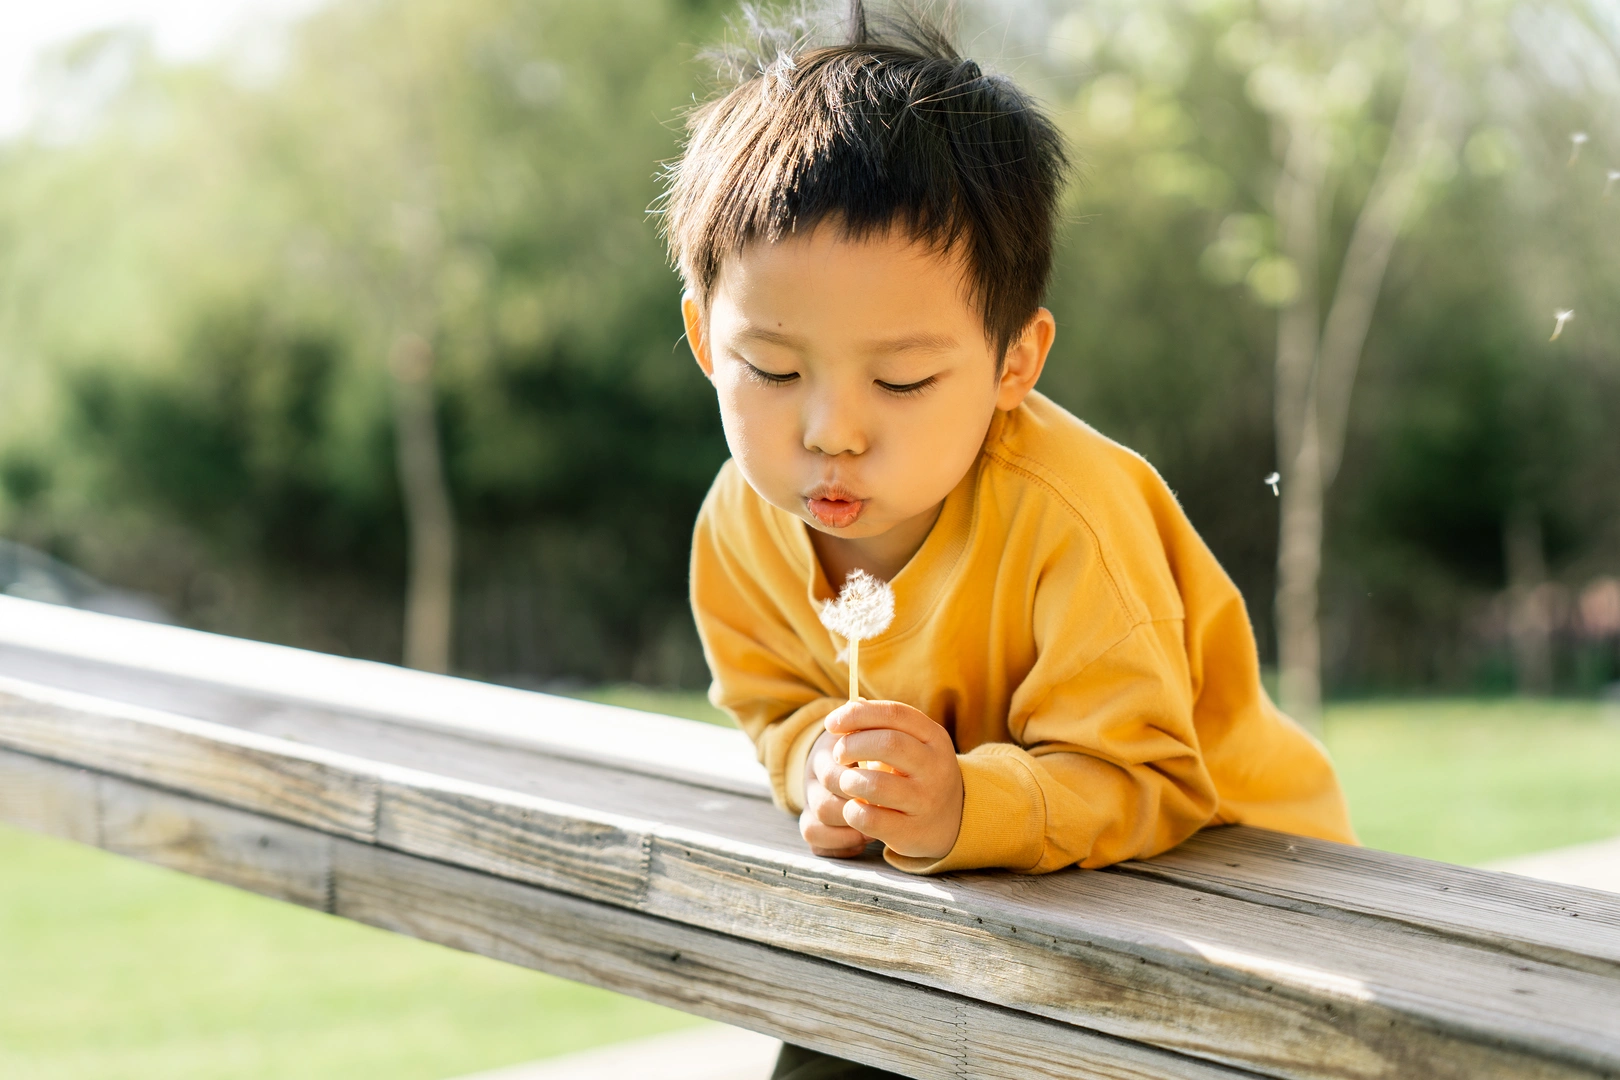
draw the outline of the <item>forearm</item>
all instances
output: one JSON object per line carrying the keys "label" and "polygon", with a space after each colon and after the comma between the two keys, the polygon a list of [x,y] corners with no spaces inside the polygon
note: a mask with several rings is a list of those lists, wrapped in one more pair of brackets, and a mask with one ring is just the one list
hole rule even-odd
{"label": "forearm", "polygon": [[1196,755],[1148,764],[1121,765],[1078,752],[1033,754],[1010,744],[988,744],[960,757],[964,794],[962,822],[956,843],[945,857],[932,861],[885,855],[895,867],[919,874],[996,867],[1042,874],[1071,865],[1097,868],[1130,858],[1147,857],[1175,846],[1209,821],[1217,808],[1213,786]]}

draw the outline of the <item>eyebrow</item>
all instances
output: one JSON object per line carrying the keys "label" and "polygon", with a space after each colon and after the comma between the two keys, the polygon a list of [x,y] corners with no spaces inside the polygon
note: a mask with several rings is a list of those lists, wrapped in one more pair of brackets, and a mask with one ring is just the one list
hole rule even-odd
{"label": "eyebrow", "polygon": [[[958,347],[957,338],[948,334],[923,331],[893,338],[877,340],[869,343],[863,351],[884,354],[891,354],[914,351],[935,352],[945,352]],[[756,341],[801,350],[804,344],[801,338],[762,327],[748,327],[738,332],[737,338],[747,341]]]}

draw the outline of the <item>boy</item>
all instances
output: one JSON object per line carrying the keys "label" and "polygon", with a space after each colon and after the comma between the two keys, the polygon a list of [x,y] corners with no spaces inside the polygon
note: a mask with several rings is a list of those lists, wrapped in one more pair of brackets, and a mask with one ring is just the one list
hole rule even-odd
{"label": "boy", "polygon": [[[689,144],[671,176],[664,227],[687,286],[682,309],[693,355],[716,389],[732,460],[723,467],[697,519],[692,557],[692,605],[714,679],[711,696],[754,740],[776,795],[817,855],[856,856],[877,839],[891,865],[920,874],[993,867],[1036,873],[1156,855],[1210,824],[1239,822],[1353,843],[1343,798],[1322,748],[1266,699],[1244,603],[1152,467],[1033,391],[1056,329],[1042,306],[1065,162],[1059,134],[1018,89],[957,56],[939,34],[920,27],[876,37],[857,4],[847,44],[783,49],[691,118]],[[855,568],[892,584],[896,620],[860,650],[864,701],[848,702],[841,646],[818,622],[818,609]],[[852,1075],[819,1058],[791,1068],[789,1048],[777,1076]]]}

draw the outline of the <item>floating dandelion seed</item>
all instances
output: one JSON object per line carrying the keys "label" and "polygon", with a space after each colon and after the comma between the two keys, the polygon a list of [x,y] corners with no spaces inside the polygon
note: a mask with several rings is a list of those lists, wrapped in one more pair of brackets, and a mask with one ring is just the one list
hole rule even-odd
{"label": "floating dandelion seed", "polygon": [[1606,175],[1606,182],[1603,191],[1603,198],[1608,199],[1615,182],[1620,179],[1620,169],[1608,169]]}
{"label": "floating dandelion seed", "polygon": [[1566,322],[1573,318],[1574,314],[1573,308],[1555,311],[1555,328],[1549,340],[1552,341],[1558,339]]}
{"label": "floating dandelion seed", "polygon": [[877,636],[887,629],[894,616],[895,599],[891,586],[863,570],[850,571],[837,598],[824,604],[819,617],[825,627],[848,640],[849,699],[859,701],[859,642]]}
{"label": "floating dandelion seed", "polygon": [[1274,471],[1264,478],[1263,483],[1270,486],[1273,492],[1274,496],[1280,497],[1280,473]]}
{"label": "floating dandelion seed", "polygon": [[1570,134],[1570,139],[1572,146],[1572,151],[1568,163],[1569,167],[1577,163],[1581,148],[1589,139],[1588,133],[1582,131],[1578,131]]}

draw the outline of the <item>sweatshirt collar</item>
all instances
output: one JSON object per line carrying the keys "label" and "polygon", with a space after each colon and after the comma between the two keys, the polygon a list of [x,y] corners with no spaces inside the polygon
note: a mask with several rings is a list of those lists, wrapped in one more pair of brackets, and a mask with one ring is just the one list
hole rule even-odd
{"label": "sweatshirt collar", "polygon": [[[895,618],[889,629],[871,641],[871,648],[879,649],[911,632],[930,612],[968,546],[977,513],[977,489],[986,454],[983,450],[1001,440],[1009,414],[998,409],[993,416],[980,452],[956,486],[947,494],[938,518],[920,548],[890,582],[896,598]],[[823,602],[835,595],[815,553],[809,534],[810,526],[797,517],[783,512],[781,516],[786,529],[788,543],[804,575],[807,600],[812,610],[818,610]]]}

